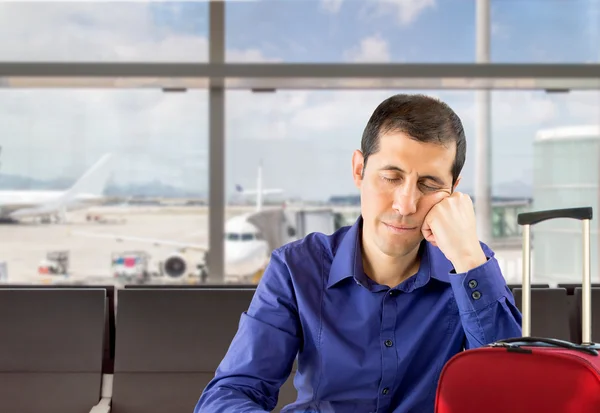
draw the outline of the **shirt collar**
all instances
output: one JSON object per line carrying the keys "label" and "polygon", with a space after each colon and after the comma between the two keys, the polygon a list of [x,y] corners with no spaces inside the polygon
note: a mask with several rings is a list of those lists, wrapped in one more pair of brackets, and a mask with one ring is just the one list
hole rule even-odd
{"label": "shirt collar", "polygon": [[[348,278],[353,277],[356,282],[366,286],[371,282],[364,272],[362,261],[361,246],[361,239],[363,219],[360,215],[359,217],[343,236],[333,259],[328,279],[327,288],[331,288],[339,282]],[[420,252],[422,257],[420,267],[416,274],[403,282],[398,288],[403,291],[409,292],[425,285],[433,278],[442,282],[449,283],[449,273],[452,269],[452,266],[438,248],[423,240],[421,245]]]}

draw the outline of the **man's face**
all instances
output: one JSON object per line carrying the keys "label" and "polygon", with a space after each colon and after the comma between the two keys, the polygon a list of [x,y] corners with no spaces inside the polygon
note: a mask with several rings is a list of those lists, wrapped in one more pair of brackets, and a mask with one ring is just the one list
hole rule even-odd
{"label": "man's face", "polygon": [[452,190],[452,175],[451,170],[455,156],[455,144],[444,146],[432,143],[422,143],[412,139],[402,132],[391,132],[380,136],[378,152],[370,155],[362,177],[364,159],[360,151],[355,151],[353,158],[353,175],[355,182],[361,193],[361,211],[363,218],[363,241],[376,247],[383,253],[391,257],[403,256],[415,250],[423,239],[421,228],[425,217],[430,210],[440,199],[434,195],[441,190],[450,194]]}

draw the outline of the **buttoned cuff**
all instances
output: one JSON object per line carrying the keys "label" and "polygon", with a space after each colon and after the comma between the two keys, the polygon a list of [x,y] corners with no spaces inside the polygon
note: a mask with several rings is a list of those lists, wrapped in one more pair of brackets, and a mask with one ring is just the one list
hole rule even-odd
{"label": "buttoned cuff", "polygon": [[508,289],[496,258],[487,256],[487,262],[465,273],[455,273],[453,269],[449,275],[450,280],[454,293],[458,308],[461,313],[466,313],[481,310],[498,301],[500,298],[507,297]]}

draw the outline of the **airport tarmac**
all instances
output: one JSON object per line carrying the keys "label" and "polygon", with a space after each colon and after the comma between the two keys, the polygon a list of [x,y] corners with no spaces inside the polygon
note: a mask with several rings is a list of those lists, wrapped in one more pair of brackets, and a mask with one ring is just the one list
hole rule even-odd
{"label": "airport tarmac", "polygon": [[[0,224],[0,262],[6,262],[9,283],[42,283],[47,277],[38,275],[38,266],[49,251],[69,251],[69,266],[72,276],[70,281],[96,284],[106,282],[113,282],[111,274],[111,254],[118,252],[138,250],[145,251],[151,256],[149,268],[152,272],[157,269],[158,262],[169,254],[174,253],[176,248],[132,241],[120,242],[112,239],[87,237],[72,233],[78,231],[146,237],[155,239],[180,241],[208,245],[208,209],[204,207],[114,207],[96,208],[92,211],[72,212],[67,215],[68,223],[41,224],[29,222],[10,224]],[[245,208],[233,208],[226,212],[226,219],[243,212]],[[86,220],[86,214],[91,212],[106,222],[90,222]],[[189,257],[202,261],[202,253],[190,252]]]}
{"label": "airport tarmac", "polygon": [[[60,282],[94,284],[118,284],[111,273],[111,257],[113,253],[129,251],[145,251],[150,257],[148,271],[158,271],[160,261],[176,251],[175,247],[163,246],[131,241],[119,242],[113,239],[88,237],[72,234],[78,231],[143,237],[164,240],[180,241],[208,245],[208,208],[203,206],[127,206],[96,207],[92,210],[71,212],[67,215],[68,223],[43,224],[28,222],[12,224],[0,224],[0,263],[6,262],[9,283],[46,283],[51,279]],[[65,279],[38,274],[38,267],[50,251],[69,251],[69,259],[70,279]],[[496,255],[507,282],[516,283],[520,282],[521,263],[521,249],[513,246],[496,250]],[[225,219],[254,210],[254,207],[227,207]],[[203,253],[189,250],[186,256],[195,263],[202,262]],[[91,214],[101,218],[100,222],[86,221],[86,214]],[[151,282],[161,283],[160,279],[156,279]]]}

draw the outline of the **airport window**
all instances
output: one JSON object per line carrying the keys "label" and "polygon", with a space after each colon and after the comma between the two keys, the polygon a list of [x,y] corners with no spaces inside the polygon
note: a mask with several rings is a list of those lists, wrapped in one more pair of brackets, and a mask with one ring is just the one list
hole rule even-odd
{"label": "airport window", "polygon": [[[291,210],[328,205],[341,215],[338,225],[351,225],[359,214],[358,192],[351,178],[350,161],[353,150],[359,148],[362,131],[372,111],[384,99],[394,93],[407,92],[420,92],[439,97],[450,104],[462,118],[468,141],[467,160],[458,189],[475,197],[475,163],[477,123],[476,91],[436,90],[320,91],[297,90],[262,93],[227,91],[227,188],[247,188],[247,193],[231,191],[230,210],[234,214],[249,213],[258,206],[255,188],[262,188],[265,192],[260,201],[263,208]],[[593,125],[600,123],[600,94],[595,91],[574,91],[563,94],[554,94],[543,91],[492,91],[490,95],[492,208],[490,222],[492,238],[490,244],[497,245],[497,255],[506,276],[511,282],[520,282],[522,230],[516,223],[516,214],[532,209],[579,204],[596,205],[598,196],[597,161],[581,162],[581,156],[598,156],[598,140],[592,135],[584,143],[576,139],[558,146],[535,138],[544,130],[576,125]],[[298,231],[287,239],[297,239],[305,233],[295,220],[290,227]],[[564,197],[553,196],[549,185],[560,185]],[[549,256],[544,259],[556,268],[561,268],[557,260]],[[577,261],[575,254],[565,265]],[[540,224],[540,237],[546,226]],[[543,278],[543,274],[535,273],[534,277]]]}
{"label": "airport window", "polygon": [[0,61],[107,62],[206,62],[208,58],[208,2],[165,2],[142,1],[134,2],[0,2]]}
{"label": "airport window", "polygon": [[[448,62],[475,62],[475,2],[458,0],[438,2],[428,0],[420,1],[338,1],[334,0],[314,1],[294,0],[290,1],[260,0],[251,2],[231,1],[226,2],[226,36],[227,48],[226,61],[231,62],[337,62],[360,63],[387,62],[433,63]],[[247,29],[250,21],[253,29]]]}
{"label": "airport window", "polygon": [[497,63],[585,63],[598,62],[600,46],[600,7],[597,1],[574,0],[569,2],[528,0],[518,1],[491,0],[490,32],[491,50],[490,61]]}
{"label": "airport window", "polygon": [[240,240],[240,238],[239,234],[235,233],[229,233],[227,234],[226,235],[226,240],[232,241],[236,241]]}
{"label": "airport window", "polygon": [[0,161],[0,261],[5,263],[9,278],[14,282],[41,284],[83,283],[180,283],[183,277],[170,277],[169,270],[185,268],[185,281],[198,279],[198,265],[204,263],[208,240],[208,212],[207,195],[209,179],[207,156],[207,91],[190,89],[187,93],[164,93],[160,90],[96,89],[35,89],[3,88],[0,92],[0,129],[3,133]]}

